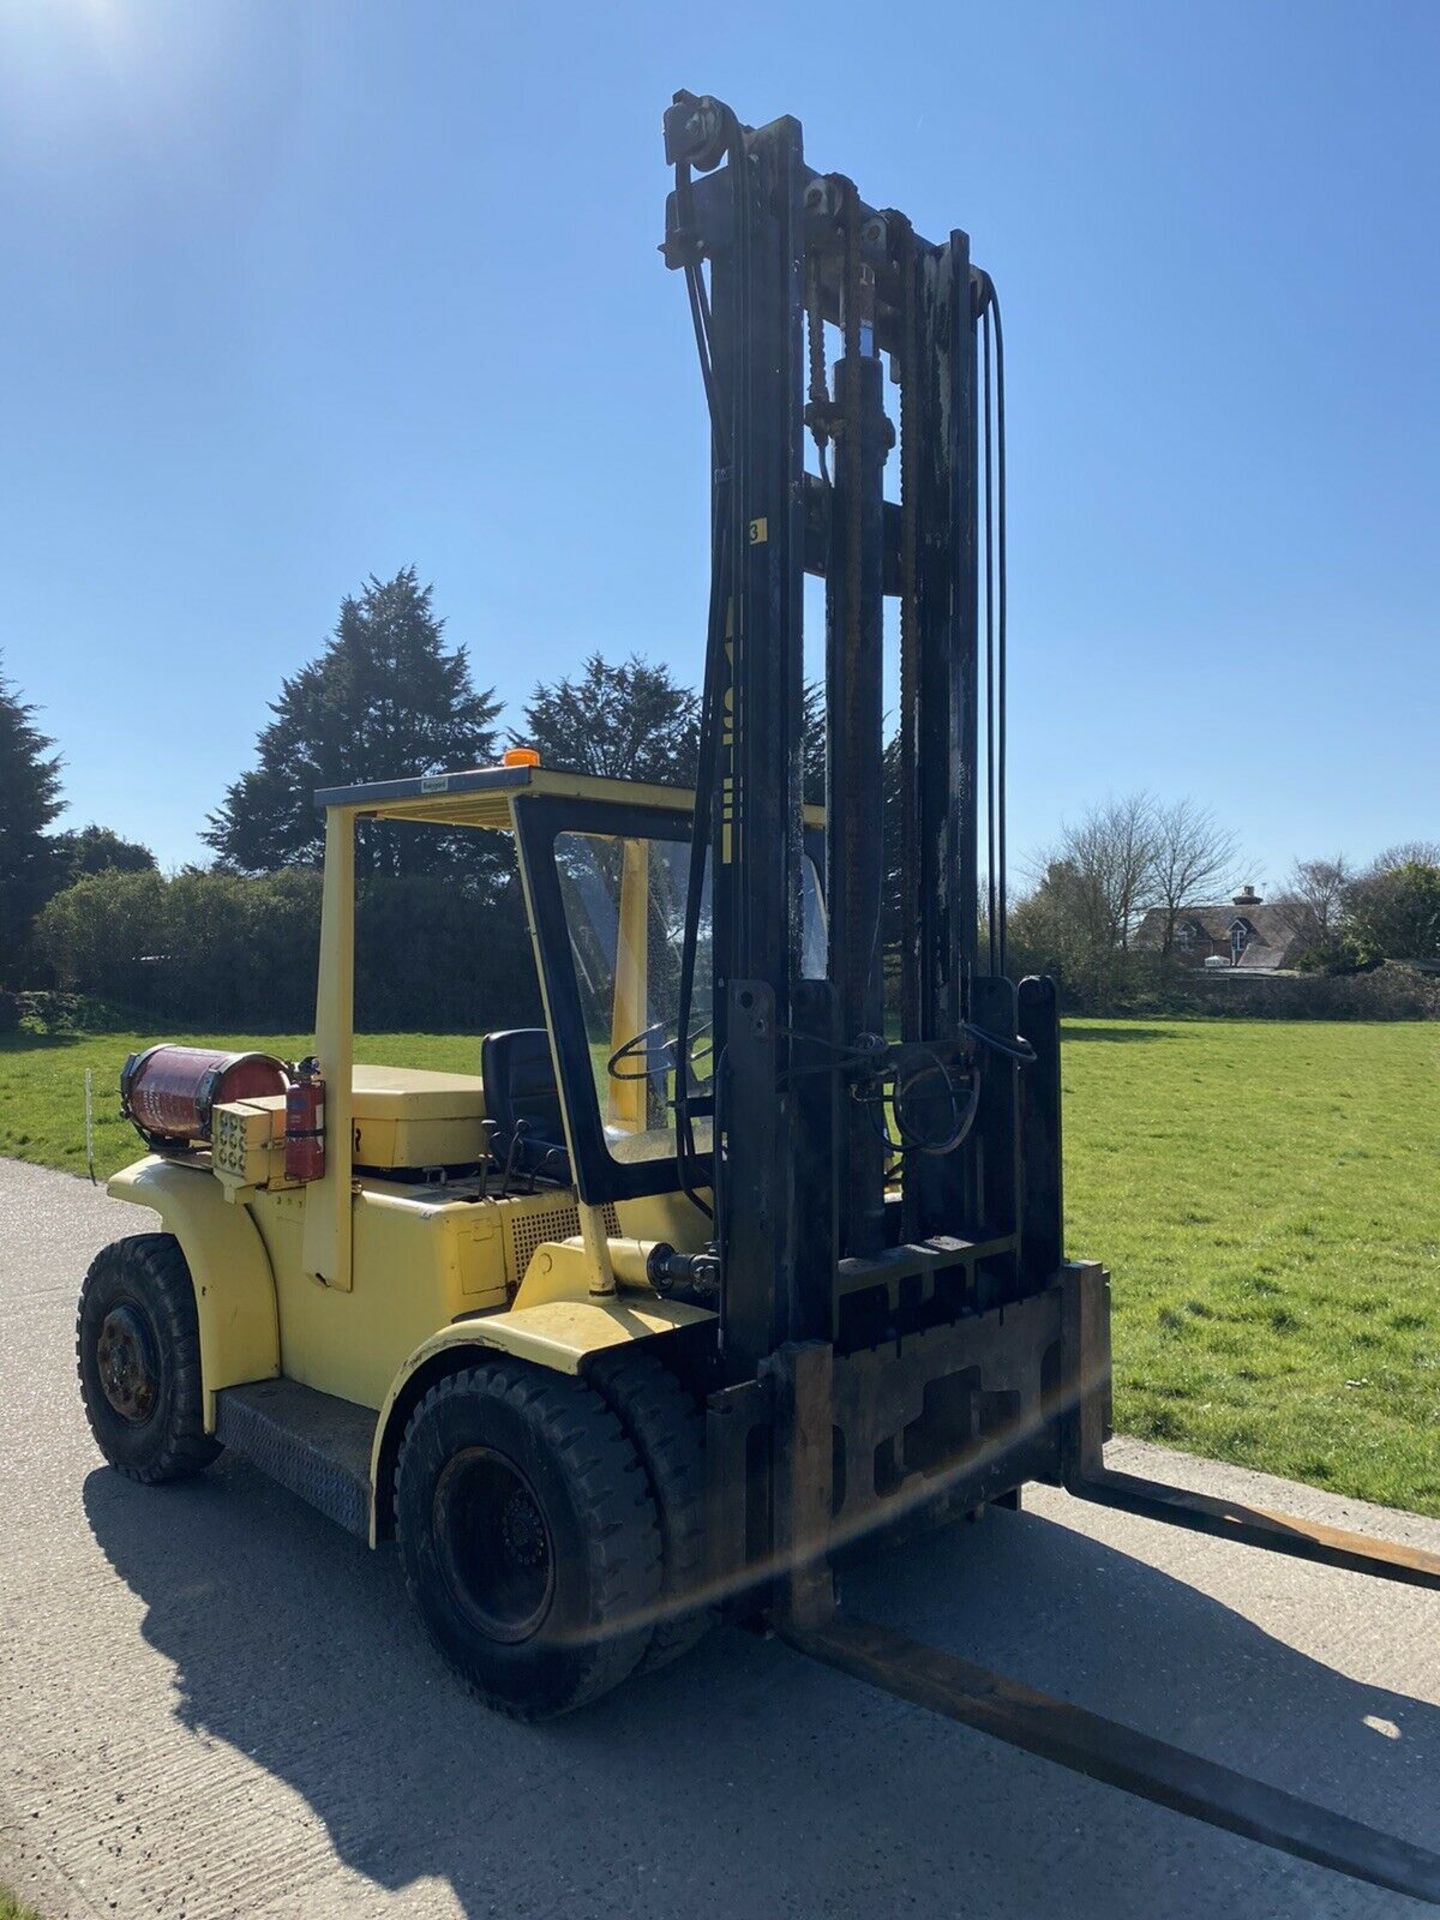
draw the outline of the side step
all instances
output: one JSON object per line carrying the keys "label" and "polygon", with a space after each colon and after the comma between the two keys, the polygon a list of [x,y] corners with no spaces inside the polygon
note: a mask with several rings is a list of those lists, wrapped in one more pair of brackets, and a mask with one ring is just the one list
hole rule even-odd
{"label": "side step", "polygon": [[217,1438],[288,1490],[296,1494],[350,1532],[369,1540],[370,1464],[377,1412],[286,1379],[273,1379],[225,1389],[217,1393]]}
{"label": "side step", "polygon": [[1434,1853],[995,1673],[865,1622],[836,1615],[819,1625],[781,1625],[782,1636],[801,1653],[901,1698],[987,1733],[1021,1749],[1164,1806],[1357,1879],[1440,1907],[1440,1856]]}

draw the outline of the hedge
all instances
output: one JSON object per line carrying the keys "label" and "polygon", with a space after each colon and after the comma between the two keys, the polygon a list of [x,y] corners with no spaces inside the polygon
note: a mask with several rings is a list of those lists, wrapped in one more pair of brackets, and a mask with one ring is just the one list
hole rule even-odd
{"label": "hedge", "polygon": [[1059,981],[1061,1009],[1066,1014],[1101,1016],[1161,1016],[1295,1020],[1440,1020],[1440,977],[1401,962],[1389,962],[1368,971],[1345,974],[1248,974],[1241,970],[1208,970],[1151,953],[1116,954],[1108,958],[1104,981],[1077,979],[1046,963],[1043,956],[1011,954],[1017,979],[1025,972],[1053,972]]}
{"label": "hedge", "polygon": [[[306,1031],[312,1022],[318,962],[321,876],[315,869],[297,868],[258,877],[192,870],[168,879],[156,872],[104,872],[83,878],[47,903],[36,925],[36,945],[61,990],[136,1009],[154,1020],[277,1031]],[[497,887],[433,877],[363,879],[357,894],[356,1027],[360,1030],[476,1031],[540,1022],[541,1008],[517,880],[512,873]],[[1195,969],[1149,954],[1112,955],[1103,985],[1060,977],[1062,1009],[1069,1013],[1301,1019],[1440,1019],[1440,978],[1396,963],[1352,975],[1246,976]],[[1011,952],[1019,972],[1047,970],[1043,956]],[[15,1022],[16,1008],[0,1000],[0,1032]]]}
{"label": "hedge", "polygon": [[[317,870],[298,868],[257,877],[193,870],[168,879],[157,873],[106,872],[83,879],[47,903],[37,924],[37,945],[61,989],[132,1007],[156,1019],[277,1031],[309,1029],[313,1018],[318,967],[321,877]],[[355,1013],[357,1030],[473,1031],[539,1022],[541,1010],[517,883],[513,876],[496,891],[475,890],[442,878],[363,879],[357,893]]]}

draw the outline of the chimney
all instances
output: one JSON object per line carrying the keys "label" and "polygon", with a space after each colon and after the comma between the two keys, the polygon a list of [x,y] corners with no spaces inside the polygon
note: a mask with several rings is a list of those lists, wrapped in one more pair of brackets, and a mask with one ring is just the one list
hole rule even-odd
{"label": "chimney", "polygon": [[1247,881],[1239,893],[1232,897],[1234,905],[1241,908],[1254,907],[1262,903],[1261,897],[1255,892],[1251,883]]}

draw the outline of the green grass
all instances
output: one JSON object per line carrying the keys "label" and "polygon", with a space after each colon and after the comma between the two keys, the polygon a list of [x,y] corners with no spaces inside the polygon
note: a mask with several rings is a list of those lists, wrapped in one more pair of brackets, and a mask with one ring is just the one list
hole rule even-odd
{"label": "green grass", "polygon": [[[1118,1429],[1375,1500],[1440,1513],[1440,1029],[1433,1025],[1205,1022],[1079,1021],[1068,1027],[1064,1061],[1068,1242],[1073,1253],[1105,1261],[1112,1273]],[[97,1167],[101,1177],[136,1156],[137,1141],[116,1113],[116,1079],[125,1055],[149,1038],[123,1035],[0,1038],[0,1153],[84,1173],[83,1080],[87,1065],[95,1074]],[[479,1043],[464,1036],[384,1034],[357,1043],[360,1059],[475,1071]],[[309,1048],[306,1036],[224,1036],[226,1047],[260,1046],[290,1057]]]}
{"label": "green grass", "polygon": [[14,1895],[0,1887],[0,1920],[41,1920],[35,1909],[20,1903]]}
{"label": "green grass", "polygon": [[1440,1030],[1435,1025],[1085,1021],[1068,1029],[1064,1060],[1068,1242],[1073,1253],[1104,1260],[1112,1273],[1117,1429],[1383,1502],[1440,1514]]}

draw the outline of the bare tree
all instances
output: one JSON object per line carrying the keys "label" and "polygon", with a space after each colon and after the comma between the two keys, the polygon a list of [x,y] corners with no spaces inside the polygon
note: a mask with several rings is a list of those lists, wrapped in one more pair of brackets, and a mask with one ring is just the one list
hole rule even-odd
{"label": "bare tree", "polygon": [[1160,951],[1167,956],[1172,951],[1177,921],[1184,906],[1203,904],[1207,897],[1231,887],[1237,852],[1236,836],[1221,824],[1210,810],[1187,797],[1166,805],[1153,806],[1149,812],[1153,850],[1146,891],[1148,904],[1161,910]]}
{"label": "bare tree", "polygon": [[1157,809],[1149,793],[1141,792],[1108,801],[1090,810],[1076,826],[1063,829],[1061,858],[1073,865],[1093,895],[1095,911],[1112,947],[1127,951],[1130,938],[1148,901],[1158,845]]}
{"label": "bare tree", "polygon": [[1371,871],[1377,873],[1391,873],[1412,865],[1440,867],[1440,843],[1432,840],[1419,840],[1397,844],[1384,850],[1373,861]]}
{"label": "bare tree", "polygon": [[1066,823],[1057,842],[1034,859],[1031,869],[1036,883],[1032,894],[1017,906],[1011,925],[1021,946],[1034,945],[1075,979],[1083,980],[1098,1000],[1112,983],[1144,907],[1155,853],[1155,805],[1148,794],[1137,793],[1094,806],[1076,821]]}
{"label": "bare tree", "polygon": [[1285,897],[1280,904],[1293,931],[1311,943],[1314,950],[1332,952],[1339,944],[1346,896],[1355,876],[1342,853],[1330,858],[1314,858],[1295,862],[1287,881]]}

